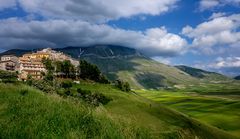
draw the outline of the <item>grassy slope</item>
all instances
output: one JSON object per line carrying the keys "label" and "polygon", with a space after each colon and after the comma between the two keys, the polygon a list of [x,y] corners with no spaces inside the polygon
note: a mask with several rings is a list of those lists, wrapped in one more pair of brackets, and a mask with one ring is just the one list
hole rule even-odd
{"label": "grassy slope", "polygon": [[205,122],[224,130],[232,134],[233,135],[240,137],[240,110],[239,112],[240,104],[240,97],[234,96],[228,96],[220,95],[216,96],[210,95],[212,96],[201,95],[190,93],[175,92],[157,91],[138,91],[138,93],[145,97],[146,97],[159,103],[173,108],[182,112],[203,122]]}
{"label": "grassy slope", "polygon": [[[76,137],[120,138],[194,138],[198,135],[198,138],[232,138],[229,134],[205,124],[200,123],[175,111],[153,102],[134,94],[128,94],[115,89],[109,85],[89,84],[83,84],[74,86],[73,90],[79,87],[92,90],[101,92],[113,99],[109,104],[93,109],[87,106],[81,101],[69,98],[63,98],[56,95],[45,94],[41,92],[23,85],[9,85],[0,84],[0,104],[1,108],[0,115],[0,138],[57,138],[78,138]],[[27,94],[24,95],[17,91],[19,88],[29,90]]]}
{"label": "grassy slope", "polygon": [[114,100],[105,106],[105,107],[110,117],[116,120],[117,119],[121,121],[124,120],[132,122],[141,127],[144,127],[150,129],[153,136],[158,138],[160,137],[171,138],[195,138],[196,135],[200,138],[232,138],[221,130],[212,127],[201,123],[173,110],[171,110],[161,105],[155,103],[137,95],[133,94],[128,94],[114,89],[110,86],[106,86],[95,84],[96,85],[82,84],[81,83],[80,87],[85,89],[89,89],[93,91],[99,91],[112,98]]}
{"label": "grassy slope", "polygon": [[[9,85],[0,84],[0,138],[6,139],[7,138],[24,138],[22,139],[31,138],[111,138],[138,138],[136,137],[146,138],[147,134],[144,129],[137,128],[127,123],[121,122],[116,123],[105,115],[105,113],[101,113],[99,114],[94,110],[78,100],[68,98],[64,98],[54,95],[46,94],[24,85],[15,85],[7,84]],[[28,94],[21,94],[20,87],[22,91],[23,90],[28,90]]]}

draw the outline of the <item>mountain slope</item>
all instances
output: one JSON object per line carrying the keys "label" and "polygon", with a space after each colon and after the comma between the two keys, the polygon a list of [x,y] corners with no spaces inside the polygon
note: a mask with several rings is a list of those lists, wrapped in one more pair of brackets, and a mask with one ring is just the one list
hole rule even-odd
{"label": "mountain slope", "polygon": [[[121,79],[129,82],[131,86],[135,89],[151,89],[166,88],[170,88],[176,85],[181,86],[196,84],[200,83],[200,79],[206,81],[210,81],[215,80],[220,81],[228,79],[224,76],[216,73],[207,72],[202,70],[185,67],[183,68],[166,65],[155,61],[147,57],[141,53],[136,50],[127,47],[110,45],[95,45],[88,47],[75,47],[57,48],[53,50],[64,52],[63,53],[70,55],[74,58],[79,59],[79,58],[84,59],[94,64],[96,64],[107,77],[112,80]],[[29,50],[10,50],[1,54],[14,54],[19,56],[27,52],[32,52]]]}
{"label": "mountain slope", "polygon": [[185,72],[194,77],[202,80],[211,81],[225,81],[230,80],[232,79],[221,74],[215,72],[211,72],[200,69],[195,68],[182,65],[179,66],[174,66],[177,68],[183,71],[184,72]]}
{"label": "mountain slope", "polygon": [[114,80],[119,78],[129,82],[133,88],[138,89],[143,89],[141,88],[150,89],[156,89],[162,87],[166,88],[167,87],[171,87],[177,84],[186,84],[197,83],[199,80],[174,67],[159,63],[145,56],[134,49],[129,48],[120,46],[106,45],[97,45],[90,47],[69,47],[61,49],[57,49],[57,50],[73,56],[74,58],[78,58],[80,49],[84,53],[81,55],[81,59],[84,59],[92,63],[96,64],[109,79]]}

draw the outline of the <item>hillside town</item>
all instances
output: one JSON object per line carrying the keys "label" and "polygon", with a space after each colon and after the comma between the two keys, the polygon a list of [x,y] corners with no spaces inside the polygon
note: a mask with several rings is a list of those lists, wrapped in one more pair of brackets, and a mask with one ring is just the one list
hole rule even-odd
{"label": "hillside town", "polygon": [[25,80],[30,76],[35,79],[41,79],[42,77],[42,73],[45,72],[46,72],[46,70],[42,61],[44,59],[42,58],[47,58],[53,61],[60,61],[69,60],[73,66],[74,65],[76,68],[79,64],[79,62],[71,57],[61,52],[59,52],[55,51],[50,48],[47,48],[40,51],[38,51],[34,53],[29,53],[25,54],[20,57],[19,57],[12,55],[5,55],[1,56],[0,66],[0,70],[8,71],[13,72],[17,72],[19,80]]}

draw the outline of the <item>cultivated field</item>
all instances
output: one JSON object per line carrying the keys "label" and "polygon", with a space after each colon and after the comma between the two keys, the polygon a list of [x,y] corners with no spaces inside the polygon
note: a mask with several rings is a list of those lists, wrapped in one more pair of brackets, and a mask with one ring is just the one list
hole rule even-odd
{"label": "cultivated field", "polygon": [[172,108],[186,114],[187,115],[194,118],[206,123],[210,124],[218,128],[226,131],[236,136],[240,137],[240,97],[237,93],[233,94],[226,93],[226,92],[222,94],[220,91],[218,94],[215,90],[214,94],[212,93],[205,93],[201,92],[200,94],[198,93],[175,92],[167,91],[146,91],[140,90],[142,91],[137,91],[140,95],[155,101],[159,103]]}

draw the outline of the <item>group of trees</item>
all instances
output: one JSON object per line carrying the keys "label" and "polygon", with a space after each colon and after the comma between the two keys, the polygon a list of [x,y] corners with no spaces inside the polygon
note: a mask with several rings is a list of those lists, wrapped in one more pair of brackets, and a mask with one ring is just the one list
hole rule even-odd
{"label": "group of trees", "polygon": [[87,79],[92,80],[97,82],[102,83],[108,84],[109,83],[108,78],[107,80],[105,76],[104,76],[96,65],[91,64],[84,60],[80,60],[79,69],[79,77],[82,79]]}
{"label": "group of trees", "polygon": [[115,86],[121,90],[125,92],[130,92],[131,90],[130,86],[128,82],[125,82],[121,80],[116,80],[115,82]]}
{"label": "group of trees", "polygon": [[53,80],[54,76],[55,75],[59,77],[66,78],[75,78],[76,76],[77,69],[75,67],[69,60],[59,61],[53,61],[49,59],[44,58],[42,61],[47,71],[48,72],[44,74],[45,79],[49,80]]}
{"label": "group of trees", "polygon": [[74,66],[69,60],[59,61],[53,61],[49,59],[44,58],[42,61],[47,71],[47,72],[42,74],[44,74],[44,79],[49,80],[53,80],[55,76],[63,78],[70,78],[75,79],[80,78],[85,80],[86,79],[87,79],[102,83],[109,83],[109,82],[96,65],[91,64],[84,60],[80,60],[79,62],[79,66],[77,67]]}
{"label": "group of trees", "polygon": [[[84,60],[80,60],[79,62],[79,66],[77,67],[74,66],[69,60],[61,61],[53,61],[49,59],[43,59],[43,64],[44,64],[47,71],[44,76],[44,79],[52,82],[55,76],[62,78],[69,78],[76,79],[91,80],[97,82],[106,84],[110,83],[108,79],[103,75],[97,66],[90,63]],[[114,83],[115,86],[119,89],[125,92],[127,92],[131,91],[131,89],[129,83],[121,80],[116,80]],[[64,88],[69,84],[62,84],[62,87]],[[66,92],[70,92],[67,90],[66,88]]]}

